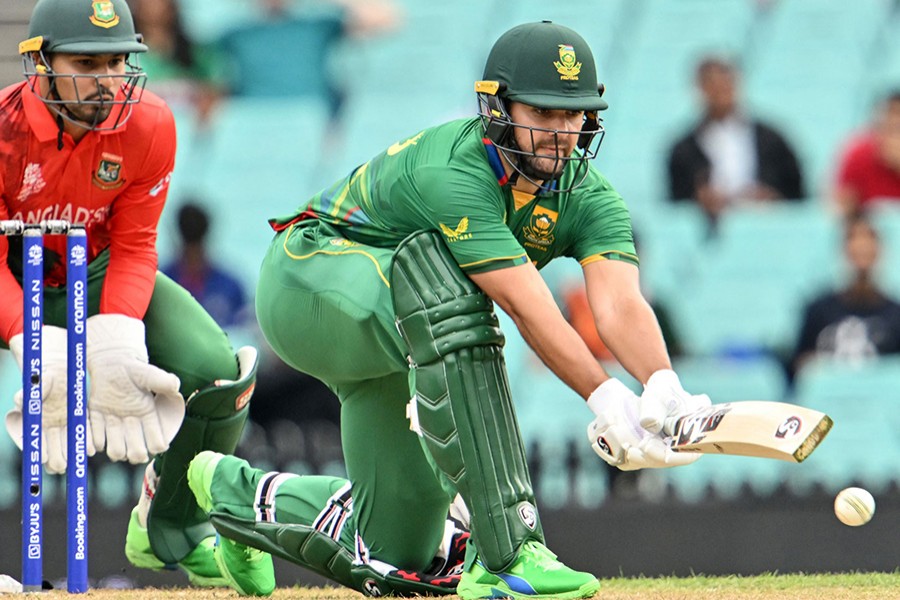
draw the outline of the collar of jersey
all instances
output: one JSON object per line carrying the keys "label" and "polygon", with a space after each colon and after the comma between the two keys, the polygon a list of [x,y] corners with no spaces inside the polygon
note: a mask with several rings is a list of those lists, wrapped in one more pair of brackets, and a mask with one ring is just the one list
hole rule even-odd
{"label": "collar of jersey", "polygon": [[[22,94],[24,111],[29,124],[40,142],[55,141],[58,134],[58,128],[55,117],[37,95],[32,90],[31,85],[37,86],[37,82],[27,81]],[[103,134],[119,133],[127,127],[127,122],[118,126],[115,130],[97,132]],[[124,110],[126,106],[117,106],[104,123],[117,116],[116,110]],[[120,90],[117,94],[117,100],[122,99]]]}
{"label": "collar of jersey", "polygon": [[509,180],[509,178],[504,168],[499,152],[490,139],[486,138],[482,138],[483,143],[486,151],[489,164],[497,179],[498,185],[503,186],[507,184]]}

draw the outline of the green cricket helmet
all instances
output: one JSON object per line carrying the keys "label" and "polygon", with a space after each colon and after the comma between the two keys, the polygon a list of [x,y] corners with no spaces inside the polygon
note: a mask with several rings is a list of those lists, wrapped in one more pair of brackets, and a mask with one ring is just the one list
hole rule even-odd
{"label": "green cricket helmet", "polygon": [[[29,23],[28,38],[19,44],[19,53],[24,56],[26,77],[30,83],[32,91],[60,117],[87,129],[100,130],[114,129],[126,121],[131,113],[130,105],[139,102],[147,78],[133,55],[149,50],[135,30],[132,14],[125,0],[37,0]],[[50,66],[50,56],[57,53],[83,55],[126,54],[126,69],[124,74],[115,78],[121,81],[117,90],[105,90],[100,81],[105,75],[64,73],[54,72]],[[69,78],[75,83],[84,78],[94,78],[98,90],[76,100],[62,101],[55,86],[59,78]],[[49,78],[49,93],[46,97],[41,94],[37,84],[37,77]],[[73,105],[81,107],[98,107],[88,119],[78,109],[72,110]],[[120,107],[113,123],[100,125],[116,106]]]}
{"label": "green cricket helmet", "polygon": [[[557,135],[578,135],[577,150],[570,156],[544,156],[560,161],[560,172],[567,164],[574,163],[578,172],[567,189],[559,189],[558,182],[551,184],[553,191],[568,191],[580,185],[586,178],[588,161],[594,159],[605,131],[596,113],[609,107],[602,97],[604,86],[598,83],[595,63],[590,47],[578,33],[569,28],[547,21],[518,25],[505,33],[494,44],[486,62],[483,79],[475,84],[485,134],[519,174],[541,188],[549,189],[546,181],[538,183],[528,168],[528,158],[539,155],[521,150],[515,140],[514,129],[528,130],[531,136],[536,131],[548,131]],[[581,132],[567,132],[524,126],[513,122],[508,111],[508,102],[517,102],[545,109],[584,111],[585,119]]]}

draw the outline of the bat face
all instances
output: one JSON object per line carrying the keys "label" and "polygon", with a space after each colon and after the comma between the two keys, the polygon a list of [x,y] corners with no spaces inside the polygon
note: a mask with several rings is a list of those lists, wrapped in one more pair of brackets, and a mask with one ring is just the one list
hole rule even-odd
{"label": "bat face", "polygon": [[801,462],[806,459],[824,438],[833,425],[832,419],[823,413],[808,408],[786,403],[759,401],[747,401],[721,404],[717,404],[680,418],[671,429],[669,443],[673,451],[727,454],[779,459],[792,462]]}

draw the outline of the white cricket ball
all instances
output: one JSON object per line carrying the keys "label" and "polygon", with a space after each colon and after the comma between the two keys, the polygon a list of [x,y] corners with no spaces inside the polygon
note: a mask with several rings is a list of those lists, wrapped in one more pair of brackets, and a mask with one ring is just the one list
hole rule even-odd
{"label": "white cricket ball", "polygon": [[839,492],[835,498],[834,507],[835,514],[840,521],[846,525],[851,526],[860,526],[866,524],[873,516],[875,509],[875,501],[871,493],[864,489],[856,487],[850,487]]}

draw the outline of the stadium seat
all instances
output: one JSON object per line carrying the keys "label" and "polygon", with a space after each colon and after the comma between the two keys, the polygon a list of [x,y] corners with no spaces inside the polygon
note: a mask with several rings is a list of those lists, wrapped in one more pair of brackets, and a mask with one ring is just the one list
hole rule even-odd
{"label": "stadium seat", "polygon": [[700,356],[733,355],[754,355],[786,350],[792,346],[799,326],[801,299],[791,290],[780,286],[777,282],[761,280],[748,280],[741,276],[722,274],[718,279],[685,289],[682,295],[669,295],[668,300],[686,351]]}
{"label": "stadium seat", "polygon": [[705,257],[708,232],[707,219],[695,203],[675,203],[665,202],[648,212],[633,217],[633,226],[638,245],[642,286],[648,294],[661,298],[665,302],[672,296],[683,293],[697,282],[700,267]]}
{"label": "stadium seat", "polygon": [[785,463],[781,461],[739,456],[708,455],[700,458],[697,462],[681,467],[660,470],[659,475],[671,489],[678,499],[685,502],[696,503],[711,499],[711,496],[717,499],[735,500],[748,490],[759,496],[768,496],[785,480],[784,467]]}
{"label": "stadium seat", "polygon": [[215,42],[227,31],[234,27],[239,26],[256,17],[256,12],[253,4],[242,0],[178,0],[179,8],[181,12],[186,30],[191,37],[202,43],[208,43]]}
{"label": "stadium seat", "polygon": [[839,221],[828,209],[824,200],[812,199],[799,202],[788,202],[736,207],[725,214],[720,221],[718,235],[701,264],[703,278],[710,283],[723,276],[743,277],[749,280],[767,280],[799,294],[807,295],[833,283],[837,278],[836,270],[831,267],[841,261],[841,234]]}
{"label": "stadium seat", "polygon": [[680,357],[673,360],[673,368],[678,374],[684,388],[692,393],[701,393],[708,394],[714,403],[720,403],[751,400],[784,401],[786,397],[786,381],[783,367],[775,358],[765,355],[742,358],[698,357]]}
{"label": "stadium seat", "polygon": [[838,0],[824,0],[812,3],[805,0],[784,0],[773,4],[766,18],[761,21],[752,48],[746,54],[746,91],[751,104],[761,114],[785,130],[789,138],[799,149],[810,187],[827,186],[836,148],[858,123],[867,97],[859,91],[865,89],[866,77],[875,43],[888,16],[892,3],[887,0],[862,0],[851,4]]}
{"label": "stadium seat", "polygon": [[[208,204],[216,223],[211,233],[210,246],[218,249],[220,260],[242,275],[248,289],[254,289],[260,263],[273,234],[266,219],[293,211],[317,191],[311,184],[311,179],[319,164],[322,141],[326,134],[327,110],[317,102],[284,98],[234,98],[222,103],[203,150],[203,159],[192,163],[199,172],[194,174],[199,183],[192,193]],[[174,219],[179,198],[174,198],[161,225],[169,239],[174,240]]]}
{"label": "stadium seat", "polygon": [[900,25],[900,13],[895,11],[890,18],[885,20],[881,26],[875,44],[873,55],[879,57],[879,61],[872,61],[865,73],[865,78],[867,94],[864,100],[865,106],[869,106],[880,99],[890,91],[897,88],[900,81],[900,40],[896,34]]}
{"label": "stadium seat", "polygon": [[891,481],[900,481],[897,466],[900,462],[900,379],[900,357],[881,357],[858,363],[829,359],[819,359],[805,365],[797,374],[795,400],[799,404],[825,412],[833,418],[835,425],[822,444],[803,465],[803,469],[795,469],[790,479],[801,488],[817,482],[831,491],[836,491],[854,482],[860,482],[875,491],[886,489]]}
{"label": "stadium seat", "polygon": [[709,355],[743,348],[763,350],[788,351],[793,345],[798,331],[800,312],[807,298],[835,282],[840,247],[839,226],[818,201],[809,201],[734,208],[722,217],[717,236],[702,247],[702,256],[689,265],[693,276],[673,279],[670,284],[677,293],[667,295],[690,352]]}
{"label": "stadium seat", "polygon": [[877,202],[870,208],[871,220],[879,233],[882,246],[882,253],[879,263],[878,277],[888,292],[896,297],[900,297],[900,271],[896,267],[900,262],[900,202],[893,200],[886,200],[882,202]]}
{"label": "stadium seat", "polygon": [[[309,14],[296,15],[273,21],[252,20],[225,33],[221,39],[221,47],[232,62],[231,92],[236,96],[253,97],[305,97],[316,98],[327,104],[332,114],[336,113],[341,102],[340,93],[336,86],[337,77],[332,77],[330,58],[336,53],[336,46],[344,34],[343,12],[319,10]],[[271,69],[262,67],[271,64]]]}

